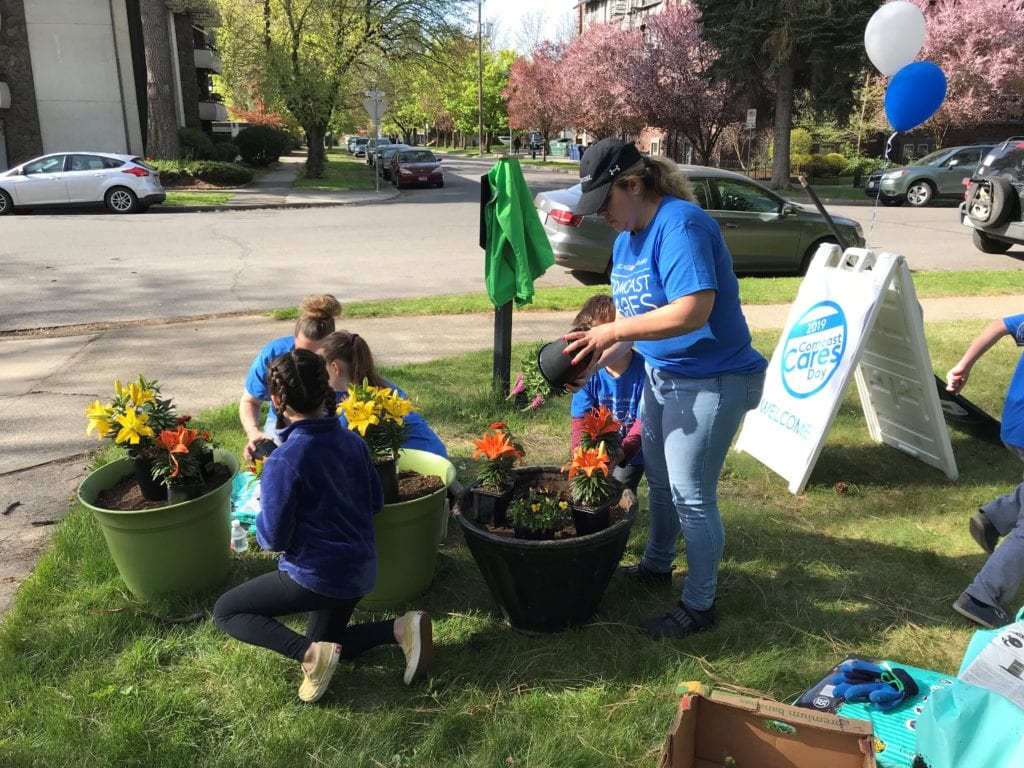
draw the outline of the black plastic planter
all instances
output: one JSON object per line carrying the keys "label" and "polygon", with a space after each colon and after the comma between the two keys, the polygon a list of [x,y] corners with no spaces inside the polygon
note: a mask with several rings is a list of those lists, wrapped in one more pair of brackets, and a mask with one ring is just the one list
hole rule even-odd
{"label": "black plastic planter", "polygon": [[[461,526],[470,550],[493,596],[513,628],[530,633],[551,633],[582,625],[593,616],[624,551],[637,511],[636,496],[630,491],[624,489],[617,503],[627,509],[625,518],[599,533],[557,540],[532,541],[496,535],[471,520],[458,509],[453,513]],[[556,467],[532,467],[517,470],[517,486],[524,482],[538,482],[545,474],[558,475]]]}
{"label": "black plastic planter", "polygon": [[486,491],[477,486],[471,488],[473,508],[474,512],[473,517],[477,522],[498,527],[505,525],[506,521],[506,513],[512,498],[513,489],[511,488],[501,494],[497,494]]}
{"label": "black plastic planter", "polygon": [[594,353],[590,353],[576,365],[571,364],[574,354],[565,354],[564,352],[569,342],[559,339],[542,346],[538,353],[538,368],[545,379],[553,388],[560,389],[577,379],[589,365]]}
{"label": "black plastic planter", "polygon": [[578,536],[584,536],[599,532],[608,528],[610,524],[610,503],[597,508],[590,508],[571,506],[571,512]]}

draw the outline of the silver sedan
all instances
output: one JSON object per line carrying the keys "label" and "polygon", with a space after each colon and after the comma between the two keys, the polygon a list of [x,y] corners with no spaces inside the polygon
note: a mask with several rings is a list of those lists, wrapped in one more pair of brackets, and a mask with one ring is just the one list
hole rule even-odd
{"label": "silver sedan", "polygon": [[[740,274],[803,274],[821,242],[837,242],[823,216],[807,207],[784,199],[768,188],[739,174],[702,166],[681,166],[687,175],[698,203],[719,223],[733,259],[734,271]],[[608,278],[612,245],[617,233],[598,215],[578,216],[572,212],[582,193],[578,184],[568,188],[539,193],[534,202],[553,249],[557,264],[571,270],[581,282],[593,283]],[[848,246],[863,246],[865,242],[861,225],[852,219],[834,215],[833,220]]]}

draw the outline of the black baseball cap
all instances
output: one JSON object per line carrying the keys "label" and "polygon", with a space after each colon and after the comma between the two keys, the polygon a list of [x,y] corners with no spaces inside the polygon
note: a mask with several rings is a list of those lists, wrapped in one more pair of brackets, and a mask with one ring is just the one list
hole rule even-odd
{"label": "black baseball cap", "polygon": [[604,204],[617,175],[644,159],[633,142],[626,142],[617,138],[607,138],[599,141],[586,149],[580,163],[580,180],[583,194],[574,209],[576,215],[589,215],[597,212]]}

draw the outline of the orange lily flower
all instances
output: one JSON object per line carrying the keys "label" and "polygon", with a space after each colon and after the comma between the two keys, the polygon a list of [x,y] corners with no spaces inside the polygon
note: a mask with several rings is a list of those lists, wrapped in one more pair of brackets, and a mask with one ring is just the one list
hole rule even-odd
{"label": "orange lily flower", "polygon": [[180,473],[180,466],[175,454],[188,454],[190,445],[197,438],[197,431],[180,425],[177,430],[163,430],[158,437],[158,441],[169,453],[170,462],[173,468],[172,477],[178,477]]}
{"label": "orange lily flower", "polygon": [[609,473],[609,459],[602,441],[598,447],[587,449],[580,446],[573,451],[572,460],[562,467],[562,471],[568,470],[568,475],[570,479],[581,471],[588,477],[593,477],[595,472],[599,471],[607,477]]}
{"label": "orange lily flower", "polygon": [[523,454],[512,442],[508,434],[503,431],[496,431],[488,430],[480,440],[475,439],[471,440],[477,447],[473,454],[472,458],[477,459],[482,456],[490,460],[494,460],[506,457],[522,458]]}
{"label": "orange lily flower", "polygon": [[593,408],[583,416],[583,431],[589,434],[596,443],[602,436],[608,434],[618,434],[622,426],[611,411],[603,405],[597,408]]}

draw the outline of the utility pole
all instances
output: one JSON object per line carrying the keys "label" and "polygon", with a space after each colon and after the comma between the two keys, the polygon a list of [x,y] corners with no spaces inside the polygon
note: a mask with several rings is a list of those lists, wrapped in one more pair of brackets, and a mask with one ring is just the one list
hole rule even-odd
{"label": "utility pole", "polygon": [[480,157],[483,157],[484,152],[483,141],[483,96],[482,73],[482,0],[478,0],[478,152]]}

